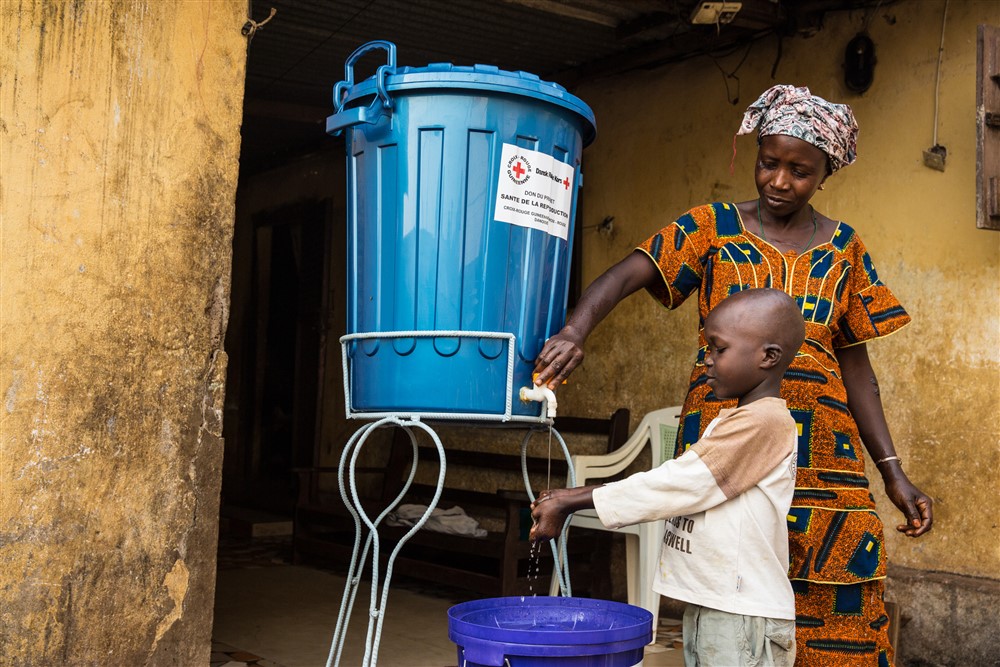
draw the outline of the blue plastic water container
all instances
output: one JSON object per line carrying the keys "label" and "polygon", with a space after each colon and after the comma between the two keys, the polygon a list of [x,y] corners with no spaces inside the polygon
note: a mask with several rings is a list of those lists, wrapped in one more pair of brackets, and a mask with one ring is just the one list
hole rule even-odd
{"label": "blue plastic water container", "polygon": [[[347,334],[343,339],[348,417],[409,414],[470,420],[543,421],[541,404],[518,401],[518,388],[530,385],[534,359],[547,338],[564,325],[582,149],[595,137],[595,118],[588,106],[563,88],[526,72],[512,72],[485,65],[430,64],[424,67],[397,67],[395,45],[380,40],[360,47],[346,61],[345,78],[333,89],[337,112],[327,119],[327,132],[345,135],[348,173]],[[374,76],[355,83],[353,66],[364,53],[383,49],[387,57]]]}
{"label": "blue plastic water container", "polygon": [[476,600],[455,605],[449,611],[449,638],[458,646],[458,664],[470,667],[618,667],[630,667],[642,661],[645,645],[652,641],[652,614],[643,608],[618,602],[581,598],[543,597],[507,597]]}

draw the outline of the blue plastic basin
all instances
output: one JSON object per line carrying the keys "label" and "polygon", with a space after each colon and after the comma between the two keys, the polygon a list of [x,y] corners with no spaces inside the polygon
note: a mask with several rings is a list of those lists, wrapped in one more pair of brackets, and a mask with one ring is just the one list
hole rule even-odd
{"label": "blue plastic basin", "polygon": [[652,615],[641,607],[611,601],[577,598],[515,596],[477,600],[456,605],[449,610],[449,638],[458,646],[458,664],[470,667],[611,667],[630,667],[642,661],[644,648],[652,639]]}

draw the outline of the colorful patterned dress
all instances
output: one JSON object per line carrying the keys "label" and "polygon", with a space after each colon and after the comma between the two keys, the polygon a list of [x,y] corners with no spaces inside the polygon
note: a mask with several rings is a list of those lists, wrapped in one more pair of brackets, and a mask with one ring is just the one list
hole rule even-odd
{"label": "colorful patterned dress", "polygon": [[[782,394],[799,428],[796,492],[788,518],[791,563],[789,573],[796,595],[797,665],[846,667],[852,665],[888,667],[892,662],[883,597],[886,562],[882,527],[865,473],[865,454],[856,423],[848,409],[846,392],[834,350],[893,333],[909,322],[909,316],[879,278],[870,257],[856,232],[841,221],[831,239],[802,254],[784,253],[745,229],[735,204],[717,203],[693,209],[639,246],[657,264],[665,282],[649,291],[665,306],[673,309],[697,290],[701,326],[710,311],[729,294],[753,287],[781,288],[800,304],[806,324],[806,340],[782,381]],[[716,398],[706,383],[704,363],[705,341],[703,333],[683,412],[676,456],[692,445],[721,408],[736,404]]]}

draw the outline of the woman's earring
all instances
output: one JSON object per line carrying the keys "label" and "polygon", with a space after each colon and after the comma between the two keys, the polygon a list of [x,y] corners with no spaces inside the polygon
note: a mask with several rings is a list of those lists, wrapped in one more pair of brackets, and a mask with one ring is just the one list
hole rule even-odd
{"label": "woman's earring", "polygon": [[818,190],[823,191],[821,190],[825,190],[825,185],[821,183],[818,187]]}

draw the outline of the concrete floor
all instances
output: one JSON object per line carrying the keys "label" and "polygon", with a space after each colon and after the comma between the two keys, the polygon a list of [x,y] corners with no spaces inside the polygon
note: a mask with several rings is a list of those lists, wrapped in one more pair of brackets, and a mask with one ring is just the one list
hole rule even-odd
{"label": "concrete floor", "polygon": [[[288,565],[266,568],[219,571],[213,638],[286,667],[318,667],[326,664],[344,587],[344,578],[319,570]],[[456,664],[456,647],[447,638],[447,611],[454,603],[448,599],[423,595],[407,590],[391,590],[382,633],[378,664],[383,667],[443,667]],[[358,593],[340,665],[359,666],[363,662],[368,611],[368,586]]]}
{"label": "concrete floor", "polygon": [[[220,662],[231,667],[248,664],[276,667],[322,667],[326,662],[344,588],[344,579],[336,574],[318,569],[290,565],[276,558],[269,562],[225,565],[221,556],[217,582],[213,641],[237,649],[255,660]],[[456,646],[448,639],[447,611],[453,605],[472,598],[460,592],[403,581],[393,586],[389,595],[377,662],[380,667],[456,667],[458,659]],[[340,663],[341,667],[358,667],[363,663],[370,585],[365,585],[359,591]],[[644,667],[679,667],[683,665],[682,651],[664,646],[677,634],[663,631],[658,638],[660,644],[648,647]],[[669,620],[665,619],[660,628],[668,628]]]}

